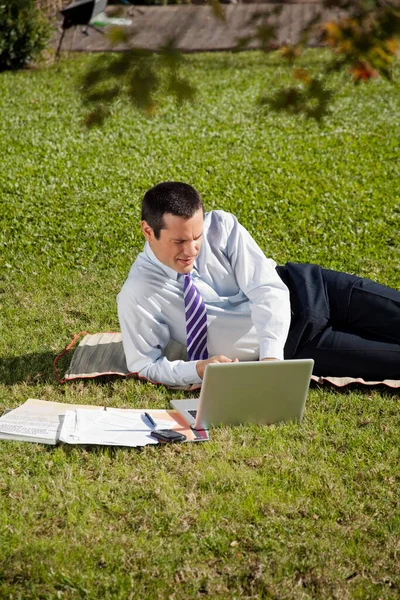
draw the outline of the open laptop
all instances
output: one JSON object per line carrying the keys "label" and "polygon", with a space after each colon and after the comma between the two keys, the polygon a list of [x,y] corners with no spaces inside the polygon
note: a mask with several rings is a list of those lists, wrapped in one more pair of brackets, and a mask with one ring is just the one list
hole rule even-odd
{"label": "open laptop", "polygon": [[170,404],[178,411],[193,429],[208,429],[213,426],[251,422],[253,423],[270,424],[282,421],[301,421],[307,396],[314,361],[310,359],[301,359],[297,360],[233,362],[209,364],[206,368],[199,399],[174,400]]}

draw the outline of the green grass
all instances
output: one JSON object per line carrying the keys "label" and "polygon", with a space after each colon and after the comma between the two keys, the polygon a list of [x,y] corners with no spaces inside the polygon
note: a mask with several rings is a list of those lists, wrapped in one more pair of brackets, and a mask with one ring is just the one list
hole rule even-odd
{"label": "green grass", "polygon": [[[148,187],[164,179],[186,180],[201,191],[207,207],[234,211],[268,255],[283,263],[288,260],[315,262],[378,279],[400,289],[400,119],[398,85],[379,80],[357,87],[337,78],[338,93],[332,114],[323,125],[275,114],[262,115],[255,106],[258,96],[285,78],[277,60],[257,53],[191,56],[186,69],[199,88],[197,103],[178,109],[167,99],[162,99],[160,113],[150,120],[121,103],[103,129],[86,131],[80,125],[85,115],[75,89],[77,76],[90,57],[75,57],[50,69],[0,74],[0,320],[0,408],[14,407],[31,397],[75,403],[130,407],[167,407],[169,399],[182,394],[134,381],[79,382],[60,387],[52,377],[52,359],[78,331],[118,330],[115,298],[142,243],[139,226],[140,198]],[[263,598],[286,599],[331,598],[400,598],[400,503],[399,396],[386,391],[356,390],[341,393],[325,389],[312,389],[302,425],[246,426],[214,430],[210,443],[136,449],[56,447],[8,442],[0,442],[0,598]],[[312,52],[305,59],[316,70],[324,55]]]}

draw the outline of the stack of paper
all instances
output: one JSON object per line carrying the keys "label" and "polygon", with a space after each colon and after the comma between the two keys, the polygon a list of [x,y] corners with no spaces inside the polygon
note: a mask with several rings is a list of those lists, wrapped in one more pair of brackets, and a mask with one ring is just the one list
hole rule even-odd
{"label": "stack of paper", "polygon": [[66,405],[38,400],[29,399],[21,406],[4,414],[0,419],[0,439],[33,442],[38,442],[48,444],[56,444],[61,430]]}
{"label": "stack of paper", "polygon": [[84,405],[74,405],[33,399],[29,399],[21,406],[4,414],[0,419],[0,439],[55,444],[59,441],[70,444],[90,444],[128,446],[133,447],[159,443],[151,434],[152,429],[173,429],[182,433],[186,436],[186,441],[203,441],[208,440],[208,431],[193,431],[175,410],[147,410],[155,423],[155,427],[151,425],[146,417],[143,409],[118,409]]}
{"label": "stack of paper", "polygon": [[[136,447],[159,442],[150,435],[153,428],[148,424],[142,410],[118,409],[108,409],[94,412],[90,410],[80,409],[66,412],[62,429],[60,435],[60,441],[72,444],[91,444],[129,446]],[[152,410],[151,414],[158,429],[165,429],[176,428],[177,424],[172,418],[165,418],[169,414],[164,410]]]}

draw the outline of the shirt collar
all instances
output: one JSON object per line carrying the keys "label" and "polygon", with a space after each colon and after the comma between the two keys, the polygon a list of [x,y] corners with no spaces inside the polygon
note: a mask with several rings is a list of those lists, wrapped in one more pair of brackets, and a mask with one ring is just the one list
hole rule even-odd
{"label": "shirt collar", "polygon": [[149,243],[147,241],[144,247],[144,252],[149,261],[156,265],[158,267],[171,279],[177,281],[181,274],[161,262],[155,255],[151,248]]}

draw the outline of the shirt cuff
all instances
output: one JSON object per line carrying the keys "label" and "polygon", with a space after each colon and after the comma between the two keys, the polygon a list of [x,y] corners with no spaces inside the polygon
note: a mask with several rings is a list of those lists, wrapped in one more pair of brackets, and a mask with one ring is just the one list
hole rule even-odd
{"label": "shirt cuff", "polygon": [[284,360],[284,346],[279,342],[275,340],[267,340],[260,343],[259,357],[260,359],[267,358],[275,358],[280,360]]}
{"label": "shirt cuff", "polygon": [[201,377],[198,375],[196,367],[197,361],[187,361],[180,366],[180,375],[184,384],[194,384],[201,383],[202,381]]}

